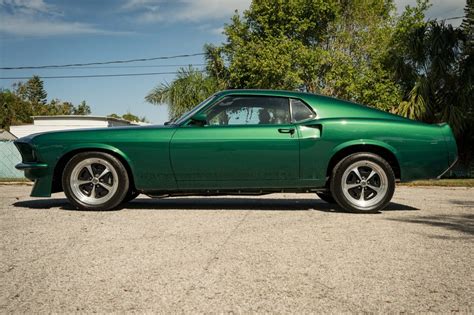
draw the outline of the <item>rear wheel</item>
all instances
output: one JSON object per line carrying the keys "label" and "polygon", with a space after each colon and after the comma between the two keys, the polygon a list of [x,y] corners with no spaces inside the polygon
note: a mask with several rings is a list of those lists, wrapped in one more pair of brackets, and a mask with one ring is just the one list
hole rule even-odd
{"label": "rear wheel", "polygon": [[66,195],[70,202],[78,209],[91,210],[108,210],[117,207],[125,198],[129,189],[129,178],[126,170],[120,161],[112,155],[101,152],[85,152],[75,155],[66,165],[63,173],[62,182],[63,188]]}
{"label": "rear wheel", "polygon": [[348,211],[360,213],[374,213],[386,207],[393,195],[395,188],[395,177],[393,171],[388,162],[376,154],[368,153],[355,153],[345,158],[338,163],[333,170],[331,178],[330,187],[334,198],[341,207]]}

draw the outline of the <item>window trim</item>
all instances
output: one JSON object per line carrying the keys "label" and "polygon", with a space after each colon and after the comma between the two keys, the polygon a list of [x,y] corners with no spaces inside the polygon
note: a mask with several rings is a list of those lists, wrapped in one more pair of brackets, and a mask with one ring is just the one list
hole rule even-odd
{"label": "window trim", "polygon": [[173,123],[174,124],[178,126],[184,126],[188,125],[191,120],[192,116],[199,112],[203,110],[207,107],[214,102],[218,101],[219,99],[218,93],[215,93],[197,105],[193,108],[183,114],[179,117],[174,120]]}
{"label": "window trim", "polygon": [[[303,100],[299,98],[291,97],[289,97],[290,106],[291,122],[293,124],[297,124],[302,123],[313,120],[317,118],[317,114],[314,109],[310,106]],[[295,100],[299,101],[311,111],[314,115],[314,117],[298,121],[295,120],[293,114],[293,106],[292,101]]]}

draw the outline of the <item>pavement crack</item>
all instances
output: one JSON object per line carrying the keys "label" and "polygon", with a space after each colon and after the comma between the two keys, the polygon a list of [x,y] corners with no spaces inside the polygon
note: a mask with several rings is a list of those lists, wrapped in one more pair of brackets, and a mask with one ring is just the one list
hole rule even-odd
{"label": "pavement crack", "polygon": [[199,285],[202,281],[203,277],[209,270],[211,266],[214,262],[218,260],[219,255],[224,247],[228,244],[229,240],[233,237],[236,232],[242,225],[253,211],[247,211],[244,215],[230,232],[224,240],[216,249],[211,255],[204,266],[202,272],[198,275],[196,283],[191,284],[186,290],[183,297],[176,302],[175,304],[179,305],[183,303],[188,297],[193,290],[197,287],[199,287]]}
{"label": "pavement crack", "polygon": [[237,224],[231,231],[226,238],[218,247],[207,261],[205,265],[204,270],[205,271],[203,274],[208,271],[213,262],[217,260],[219,255],[223,248],[224,248],[235,233],[240,227],[247,218],[250,215],[251,211],[247,211],[245,214]]}

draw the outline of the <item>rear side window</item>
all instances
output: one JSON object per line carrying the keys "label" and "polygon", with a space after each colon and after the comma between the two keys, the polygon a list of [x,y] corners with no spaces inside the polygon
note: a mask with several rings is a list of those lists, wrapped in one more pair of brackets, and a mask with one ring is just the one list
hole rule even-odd
{"label": "rear side window", "polygon": [[291,103],[292,117],[293,122],[298,122],[310,119],[315,118],[315,114],[305,103],[300,100],[296,99],[291,99]]}

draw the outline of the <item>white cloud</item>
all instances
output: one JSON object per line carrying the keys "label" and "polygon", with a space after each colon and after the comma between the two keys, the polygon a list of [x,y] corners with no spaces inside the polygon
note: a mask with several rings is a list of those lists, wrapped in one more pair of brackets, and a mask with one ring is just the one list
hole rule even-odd
{"label": "white cloud", "polygon": [[221,27],[217,28],[211,29],[211,33],[212,33],[216,35],[222,35],[224,31],[224,27]]}
{"label": "white cloud", "polygon": [[224,31],[224,27],[221,26],[217,27],[216,25],[207,23],[205,24],[201,24],[196,27],[196,29],[202,32],[206,32],[215,35],[222,35],[223,31]]}
{"label": "white cloud", "polygon": [[0,15],[0,32],[7,34],[21,36],[51,36],[66,35],[89,34],[116,35],[130,34],[127,32],[121,32],[102,30],[97,28],[93,25],[85,23],[75,22],[53,21],[55,20],[36,19],[24,16],[17,16],[3,15]]}
{"label": "white cloud", "polygon": [[166,20],[169,21],[185,21],[200,22],[210,20],[215,20],[231,17],[235,10],[243,11],[249,7],[251,0],[181,0],[170,3],[166,3],[162,0],[126,0],[121,9],[137,12],[137,20],[140,22],[154,22]]}
{"label": "white cloud", "polygon": [[[448,0],[450,1],[442,0],[430,0],[431,6],[428,10],[426,14],[427,18],[440,20],[453,17],[464,16],[464,11],[463,11],[466,1],[464,0]],[[395,0],[395,4],[397,5],[398,12],[401,13],[404,9],[406,5],[416,6],[416,0]],[[454,26],[459,26],[463,19],[456,19],[447,21]]]}
{"label": "white cloud", "polygon": [[138,21],[140,22],[151,23],[162,21],[164,17],[158,5],[147,5],[145,10],[140,13],[138,17]]}
{"label": "white cloud", "polygon": [[32,14],[36,13],[53,14],[57,14],[58,12],[54,6],[47,4],[42,0],[0,0],[0,6],[6,9],[8,9],[14,13]]}
{"label": "white cloud", "polygon": [[219,0],[184,0],[183,5],[176,13],[176,18],[180,20],[184,20],[199,21],[213,19],[219,19],[232,16],[235,10],[239,10],[241,12],[247,9],[250,5],[251,0],[225,0],[227,1]]}
{"label": "white cloud", "polygon": [[157,0],[127,0],[122,6],[123,9],[135,9],[145,7],[152,5],[152,6],[155,5],[161,1]]}
{"label": "white cloud", "polygon": [[92,24],[72,21],[66,21],[62,19],[62,15],[56,7],[48,4],[41,0],[0,0],[0,33],[21,36],[53,36],[64,35],[87,34],[126,34],[126,32],[120,32],[103,30]]}

